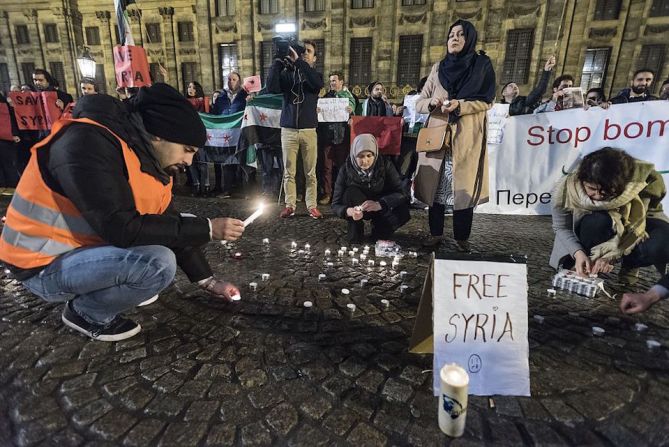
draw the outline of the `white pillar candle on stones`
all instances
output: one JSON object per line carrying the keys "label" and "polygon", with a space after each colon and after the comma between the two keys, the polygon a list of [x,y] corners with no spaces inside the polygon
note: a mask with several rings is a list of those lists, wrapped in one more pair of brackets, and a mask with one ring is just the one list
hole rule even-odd
{"label": "white pillar candle on stones", "polygon": [[352,258],[351,262],[353,263],[351,264],[355,266],[359,264],[359,260],[356,258]]}
{"label": "white pillar candle on stones", "polygon": [[306,243],[304,246],[304,249],[307,251],[309,251],[311,247],[310,244]]}
{"label": "white pillar candle on stones", "polygon": [[325,256],[330,256],[331,252],[330,249],[326,249],[324,253]]}
{"label": "white pillar candle on stones", "polygon": [[257,283],[255,282],[250,282],[249,285],[250,290],[254,292],[257,290]]}
{"label": "white pillar candle on stones", "polygon": [[318,275],[318,280],[321,281],[326,279],[326,275],[321,273],[321,274]]}
{"label": "white pillar candle on stones", "polygon": [[294,250],[296,249],[297,245],[298,244],[294,241],[292,242],[291,243],[291,249]]}
{"label": "white pillar candle on stones", "polygon": [[368,259],[368,266],[372,267],[373,266],[375,265],[375,261],[370,259],[369,261]]}
{"label": "white pillar candle on stones", "polygon": [[444,365],[440,371],[440,385],[441,391],[438,404],[438,420],[441,431],[447,435],[453,437],[459,437],[463,435],[465,427],[467,406],[468,402],[468,388],[469,378],[465,370],[456,364]]}
{"label": "white pillar candle on stones", "polygon": [[360,256],[360,260],[364,261],[364,259],[365,261],[367,257],[366,254],[361,254]]}
{"label": "white pillar candle on stones", "polygon": [[262,281],[266,281],[269,280],[270,276],[271,275],[267,273],[263,273],[262,275],[261,273],[261,277]]}
{"label": "white pillar candle on stones", "polygon": [[380,261],[379,265],[382,267],[385,267],[387,265],[385,261]]}
{"label": "white pillar candle on stones", "polygon": [[268,238],[264,238],[262,241],[263,244],[268,245],[270,242]]}

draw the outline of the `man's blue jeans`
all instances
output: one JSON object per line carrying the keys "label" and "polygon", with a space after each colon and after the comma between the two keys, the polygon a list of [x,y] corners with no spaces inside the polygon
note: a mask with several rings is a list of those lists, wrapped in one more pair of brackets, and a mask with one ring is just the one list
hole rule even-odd
{"label": "man's blue jeans", "polygon": [[118,314],[131,309],[155,295],[170,285],[176,273],[176,255],[168,248],[158,245],[149,245],[126,248],[120,248],[112,246],[99,246],[76,249],[59,257],[39,273],[23,282],[30,291],[49,302],[63,302],[72,300],[72,306],[78,314],[91,323],[106,324],[115,318]]}

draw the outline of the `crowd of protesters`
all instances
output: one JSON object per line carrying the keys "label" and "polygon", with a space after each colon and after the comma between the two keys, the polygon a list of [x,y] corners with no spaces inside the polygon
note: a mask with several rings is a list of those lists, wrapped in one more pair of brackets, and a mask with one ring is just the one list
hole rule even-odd
{"label": "crowd of protesters", "polygon": [[[55,91],[57,107],[68,117],[57,122],[52,131],[21,130],[10,112],[12,140],[0,141],[0,186],[14,188],[25,169],[27,179],[18,183],[0,243],[4,247],[1,258],[28,288],[48,301],[67,301],[63,317],[65,324],[98,340],[119,340],[139,333],[139,325],[120,316],[122,312],[150,300],[169,284],[178,265],[208,293],[232,301],[240,291],[230,283],[214,277],[198,246],[212,239],[236,240],[243,234],[243,224],[235,219],[217,218],[207,219],[183,217],[171,207],[172,177],[183,171],[193,196],[228,198],[234,193],[247,195],[255,174],[238,148],[209,146],[197,112],[226,116],[243,111],[256,95],[243,88],[240,72],[228,73],[225,87],[208,97],[197,80],[189,80],[184,96],[166,84],[117,90],[118,99],[100,93],[94,79],[82,78],[77,105],[46,70],[36,69],[31,84],[12,86],[11,91]],[[450,26],[443,59],[435,63],[414,92],[416,112],[426,117],[422,123],[426,130],[443,132],[442,146],[428,150],[406,132],[397,156],[381,155],[378,140],[369,133],[358,134],[351,143],[351,121],[318,123],[318,101],[327,80],[314,68],[320,51],[314,41],[305,41],[299,52],[291,46],[286,54],[276,54],[262,93],[282,95],[280,142],[255,144],[262,195],[285,198],[278,218],[292,219],[303,197],[309,218],[324,218],[319,206],[330,206],[336,217],[346,220],[350,243],[366,242],[365,221],[371,222],[370,240],[386,239],[410,220],[409,204],[415,200],[427,209],[430,237],[422,242],[432,248],[443,241],[445,215],[453,214],[453,237],[458,251],[469,252],[474,208],[488,199],[488,165],[485,132],[488,111],[496,100],[509,106],[509,116],[557,112],[573,107],[608,109],[609,105],[669,99],[669,79],[660,85],[659,98],[650,93],[656,73],[645,67],[634,72],[629,86],[607,100],[601,87],[590,88],[584,95],[574,88],[575,77],[567,73],[556,77],[544,101],[555,64],[554,56],[547,59],[536,87],[524,97],[516,83],[508,82],[499,91],[492,63],[484,51],[477,51],[477,31],[469,21],[459,20]],[[575,172],[559,181],[553,205],[553,225],[557,235],[550,264],[557,268],[572,268],[581,275],[611,272],[615,262],[622,262],[620,276],[632,282],[639,267],[655,265],[664,276],[657,285],[643,293],[625,294],[621,303],[623,312],[640,312],[669,295],[669,277],[664,273],[668,258],[669,221],[660,206],[666,192],[662,177],[651,165],[610,147],[586,156]],[[364,99],[356,97],[346,86],[343,72],[335,71],[328,75],[329,88],[323,98],[346,98],[348,117],[402,117],[404,106],[388,102],[382,81],[370,81]],[[31,219],[42,219],[43,214],[29,215],[40,206],[71,214],[82,235],[72,232],[61,235],[75,249],[61,250],[62,244],[50,244],[41,227],[57,227],[58,220],[40,222],[25,239],[13,233],[12,224],[27,229]],[[100,257],[108,260],[112,278],[99,269],[65,278],[69,268]],[[130,274],[129,256],[149,266],[140,282]],[[85,186],[93,180],[107,184],[107,193]],[[53,289],[59,278],[75,284],[67,290]],[[31,148],[52,157],[30,157]],[[0,94],[0,102],[11,108],[11,99]],[[95,139],[97,152],[85,149]],[[41,238],[45,241],[39,248],[33,242]],[[582,96],[572,102],[573,90]],[[208,168],[214,164],[213,183]]]}

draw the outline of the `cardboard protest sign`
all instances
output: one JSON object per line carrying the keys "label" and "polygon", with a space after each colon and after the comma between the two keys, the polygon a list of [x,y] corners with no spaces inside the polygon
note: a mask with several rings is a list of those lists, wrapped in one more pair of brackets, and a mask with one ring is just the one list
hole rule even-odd
{"label": "cardboard protest sign", "polygon": [[358,134],[371,133],[376,137],[379,148],[379,153],[386,155],[399,155],[402,136],[403,119],[399,117],[356,116],[351,117],[351,143]]}
{"label": "cardboard protest sign", "polygon": [[124,46],[116,45],[113,52],[117,85],[120,87],[136,87],[151,86],[151,81],[149,67],[147,57],[144,48],[135,46]]}
{"label": "cardboard protest sign", "polygon": [[485,258],[475,255],[463,256],[446,259],[435,257],[425,282],[410,347],[411,352],[419,353],[434,352],[434,394],[439,394],[439,372],[444,364],[455,363],[462,366],[469,375],[469,393],[476,395],[530,395],[527,308],[527,270],[524,258],[500,257]]}
{"label": "cardboard protest sign", "polygon": [[255,75],[253,76],[244,78],[243,83],[243,89],[249,93],[256,93],[260,91],[262,87],[261,84],[261,80],[259,75]]}
{"label": "cardboard protest sign", "polygon": [[0,103],[0,140],[4,140],[11,141],[13,140],[12,128],[11,124],[10,111],[7,103]]}
{"label": "cardboard protest sign", "polygon": [[318,122],[347,122],[350,115],[347,109],[350,106],[348,98],[319,98],[317,106],[320,110],[318,113]]}
{"label": "cardboard protest sign", "polygon": [[206,96],[202,98],[186,98],[191,104],[196,111],[205,113],[209,113],[210,109],[210,98]]}
{"label": "cardboard protest sign", "polygon": [[47,130],[51,128],[53,123],[59,119],[62,113],[61,109],[56,104],[57,98],[57,92],[52,91],[46,92],[11,92],[10,95],[14,109],[14,113],[20,130]]}

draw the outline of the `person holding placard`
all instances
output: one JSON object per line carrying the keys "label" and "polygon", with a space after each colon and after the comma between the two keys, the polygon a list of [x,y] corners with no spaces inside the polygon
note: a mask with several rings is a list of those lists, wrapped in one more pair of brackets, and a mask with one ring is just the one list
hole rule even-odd
{"label": "person holding placard", "polygon": [[[584,157],[576,170],[559,181],[553,194],[553,205],[552,214],[555,237],[550,263],[551,267],[574,269],[577,274],[584,277],[611,272],[617,262],[621,262],[619,276],[624,283],[636,283],[639,267],[655,265],[663,276],[658,285],[651,290],[653,298],[666,297],[669,293],[669,276],[665,274],[666,265],[669,261],[669,219],[663,210],[661,202],[666,194],[666,188],[662,177],[651,163],[635,159],[622,150],[606,147]],[[646,301],[626,294],[621,305],[622,311],[634,313],[644,310],[655,301],[647,301],[647,306],[637,305],[634,301]]]}
{"label": "person holding placard", "polygon": [[[186,169],[191,181],[192,195],[194,196],[207,197],[210,190],[210,186],[207,155],[205,150],[200,150],[195,154],[192,164]],[[205,103],[206,99],[202,85],[196,81],[192,81],[187,84],[186,97],[197,112],[205,112]]]}
{"label": "person holding placard", "polygon": [[469,21],[458,20],[449,28],[446,57],[433,66],[416,106],[417,112],[429,114],[426,128],[437,127],[443,129],[443,144],[440,150],[419,153],[418,170],[415,180],[415,192],[416,198],[429,205],[429,224],[431,237],[424,243],[430,247],[440,243],[443,237],[446,205],[453,204],[453,233],[459,251],[470,251],[469,237],[471,232],[474,206],[488,201],[488,166],[486,129],[487,125],[487,112],[492,106],[496,90],[495,74],[490,58],[483,52],[476,52],[477,31]]}
{"label": "person holding placard", "polygon": [[215,297],[231,303],[239,293],[238,287],[215,277],[200,247],[212,240],[236,240],[244,233],[242,220],[227,218],[207,218],[179,214],[172,204],[172,177],[192,163],[193,156],[206,141],[206,130],[198,114],[180,93],[167,84],[158,83],[140,89],[137,95],[123,103],[109,95],[89,95],[79,99],[70,119],[59,119],[47,138],[32,148],[33,154],[9,206],[0,241],[0,258],[26,288],[46,301],[65,304],[61,319],[67,326],[96,340],[116,341],[132,337],[140,331],[140,325],[122,316],[123,312],[156,299],[157,295],[172,283],[178,265],[189,279]]}
{"label": "person holding placard", "polygon": [[335,214],[342,218],[346,218],[348,223],[348,239],[350,243],[362,243],[364,235],[364,220],[372,220],[372,239],[386,239],[410,219],[408,199],[403,190],[401,180],[393,164],[379,155],[376,138],[370,134],[359,134],[353,141],[348,159],[340,171],[337,177],[332,204],[332,208]]}

